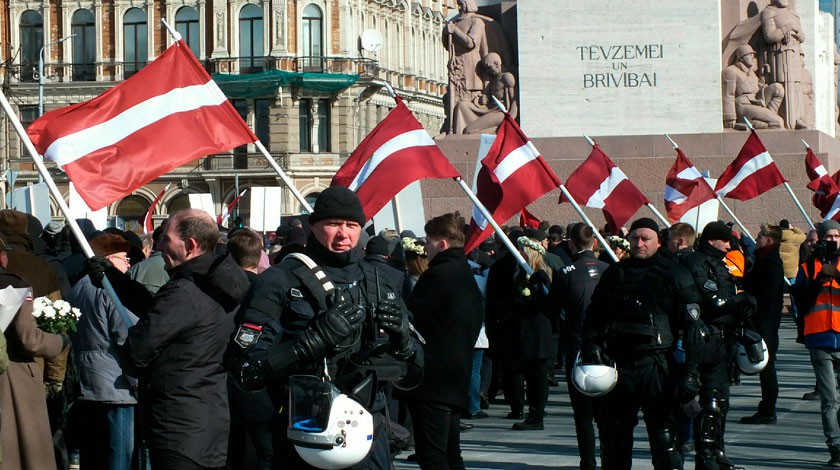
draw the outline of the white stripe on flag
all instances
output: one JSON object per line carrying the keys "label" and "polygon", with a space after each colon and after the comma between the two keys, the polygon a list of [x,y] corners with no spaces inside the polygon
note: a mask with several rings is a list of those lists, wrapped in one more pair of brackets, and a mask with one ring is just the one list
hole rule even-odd
{"label": "white stripe on flag", "polygon": [[824,166],[825,165],[820,164],[814,169],[817,174],[820,178],[824,176],[828,175],[828,173]]}
{"label": "white stripe on flag", "polygon": [[484,216],[478,208],[474,207],[472,211],[472,215],[473,221],[482,232],[486,228],[488,224],[488,220]]}
{"label": "white stripe on flag", "polygon": [[723,197],[742,183],[746,179],[763,168],[768,166],[774,162],[767,151],[765,151],[757,155],[748,161],[741,167],[737,173],[721,190],[717,191],[717,194]]}
{"label": "white stripe on flag", "polygon": [[824,217],[824,220],[832,220],[840,211],[840,195],[834,200],[830,209]]}
{"label": "white stripe on flag", "polygon": [[151,98],[128,109],[109,120],[55,140],[45,152],[45,157],[63,166],[100,149],[114,144],[145,127],[174,114],[195,110],[207,106],[217,106],[227,100],[225,96],[212,80],[202,85],[194,85],[174,89],[164,94]]}
{"label": "white stripe on flag", "polygon": [[621,171],[619,167],[616,166],[611,169],[610,174],[601,184],[599,188],[589,199],[585,205],[592,208],[603,208],[605,205],[605,201],[619,184],[623,181],[627,179],[626,175]]}
{"label": "white stripe on flag", "polygon": [[524,166],[539,157],[539,153],[532,143],[529,141],[520,147],[515,149],[505,156],[496,168],[494,172],[500,184],[517,171]]}
{"label": "white stripe on flag", "polygon": [[674,188],[666,184],[664,198],[665,200],[676,204],[680,204],[684,202],[687,198],[687,196],[683,194]]}
{"label": "white stripe on flag", "polygon": [[374,170],[386,159],[393,154],[410,147],[431,146],[436,145],[427,132],[423,129],[418,129],[399,134],[388,141],[378,148],[368,160],[349,186],[349,190],[356,191],[363,184]]}
{"label": "white stripe on flag", "polygon": [[701,173],[693,166],[685,169],[681,171],[677,174],[677,179],[692,180],[697,179],[702,177]]}

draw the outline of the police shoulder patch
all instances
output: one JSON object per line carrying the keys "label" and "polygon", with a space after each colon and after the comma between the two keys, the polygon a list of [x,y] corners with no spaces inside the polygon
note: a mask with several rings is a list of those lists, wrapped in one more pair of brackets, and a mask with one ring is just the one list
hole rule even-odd
{"label": "police shoulder patch", "polygon": [[703,287],[707,290],[712,291],[717,291],[718,289],[716,282],[715,282],[711,280],[707,280]]}
{"label": "police shoulder patch", "polygon": [[293,297],[300,298],[304,297],[303,296],[302,292],[299,289],[293,288],[290,289],[290,295]]}
{"label": "police shoulder patch", "polygon": [[262,327],[260,326],[248,323],[240,325],[233,340],[241,347],[245,348],[249,347],[257,343],[258,340],[261,335],[261,331]]}

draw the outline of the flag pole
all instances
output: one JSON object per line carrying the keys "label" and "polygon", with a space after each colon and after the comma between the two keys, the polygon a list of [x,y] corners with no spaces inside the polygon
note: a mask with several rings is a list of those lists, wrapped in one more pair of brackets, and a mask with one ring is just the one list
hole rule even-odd
{"label": "flag pole", "polygon": [[[721,197],[715,193],[715,198],[733,220],[741,229],[747,236],[750,240],[755,241],[746,228],[731,210]],[[664,135],[667,137],[670,142],[675,150],[679,148],[676,142],[667,134]],[[700,226],[695,228],[699,231],[701,230]],[[699,224],[699,210],[698,212],[698,226]]]}
{"label": "flag pole", "polygon": [[[391,199],[392,207],[392,213],[394,220],[395,228],[398,233],[402,232],[402,228],[400,208],[398,200],[396,195]],[[386,89],[389,95],[394,98],[396,103],[397,96],[396,92],[387,80],[381,80],[381,82]]]}
{"label": "flag pole", "polygon": [[[671,223],[668,219],[663,216],[655,207],[652,203],[649,202],[645,204],[660,221],[664,224],[666,228],[670,227]],[[595,142],[585,133],[583,135],[593,148],[595,146]]]}
{"label": "flag pole", "polygon": [[[254,142],[254,144],[258,151],[265,157],[269,164],[275,171],[293,195],[309,213],[314,212],[311,206],[293,184],[292,182],[270,154],[261,142],[258,140]],[[171,38],[176,42],[182,39],[181,35],[164,19],[162,17],[161,22],[166,28]]]}
{"label": "flag pole", "polygon": [[[65,218],[67,224],[75,236],[87,258],[92,258],[94,253],[82,231],[75,219],[71,217],[70,210],[61,193],[56,185],[37,150],[14,112],[4,93],[0,92],[0,104],[16,131],[22,142],[31,156],[39,173],[48,187]],[[129,317],[106,275],[102,280],[103,287],[111,299],[127,328],[134,324]]]}
{"label": "flag pole", "polygon": [[526,261],[519,251],[504,232],[486,208],[463,180],[463,178],[459,176],[452,179],[459,185],[468,197],[485,218],[491,225],[504,244],[513,255],[518,263],[528,275],[532,275],[534,271]]}
{"label": "flag pole", "polygon": [[[587,216],[581,207],[567,189],[562,182],[558,187],[566,198],[572,205],[575,210],[583,220],[585,224],[592,228],[594,235],[600,244],[609,252],[610,256],[616,263],[620,260],[618,258],[612,250],[609,245],[600,233],[598,229]],[[491,95],[493,100],[501,111],[507,114],[508,110],[506,108],[496,97]]]}
{"label": "flag pole", "polygon": [[[811,230],[815,230],[816,228],[811,219],[792,190],[792,189],[786,180],[783,184],[788,193],[795,203],[795,204],[807,222]],[[749,120],[744,115],[744,120],[751,132],[756,132]],[[809,148],[806,142],[805,147]]]}

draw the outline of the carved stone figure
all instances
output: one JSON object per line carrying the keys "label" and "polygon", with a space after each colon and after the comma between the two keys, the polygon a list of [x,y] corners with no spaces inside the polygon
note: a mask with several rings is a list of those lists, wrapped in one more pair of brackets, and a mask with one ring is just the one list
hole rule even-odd
{"label": "carved stone figure", "polygon": [[756,73],[757,64],[755,51],[749,44],[743,44],[736,49],[736,63],[727,67],[723,73],[723,112],[724,126],[728,128],[744,128],[745,124],[743,118],[749,119],[755,128],[780,128],[784,127],[784,121],[778,113],[780,106],[785,95],[785,89],[781,83],[772,83],[767,86],[762,86]]}
{"label": "carved stone figure", "polygon": [[223,48],[224,46],[225,35],[224,34],[225,29],[224,20],[224,12],[216,12],[216,24],[217,48]]}
{"label": "carved stone figure", "polygon": [[764,38],[768,45],[767,56],[767,83],[781,83],[785,91],[785,97],[784,108],[781,113],[787,128],[802,128],[807,126],[801,121],[802,111],[802,93],[801,86],[803,66],[800,59],[801,45],[805,40],[802,30],[799,14],[790,6],[789,0],[772,0],[770,5],[761,12],[761,26]]}
{"label": "carved stone figure", "polygon": [[482,59],[490,52],[497,53],[502,63],[510,66],[513,62],[514,58],[510,51],[510,44],[501,24],[489,17],[479,14],[476,0],[457,0],[459,14],[448,22],[442,32],[442,43],[449,53],[448,69],[449,79],[448,92],[444,99],[447,105],[447,121],[442,129],[445,134],[463,134],[473,118],[465,115],[457,116],[458,103],[476,103],[484,93],[485,86],[491,77],[482,65]]}
{"label": "carved stone figure", "polygon": [[[489,52],[485,28],[485,21],[476,13],[478,9],[475,0],[458,0],[457,3],[460,14],[447,23],[443,32],[443,42],[449,53],[448,69],[449,77],[449,91],[450,111],[455,110],[462,101],[470,102],[482,92],[483,82],[479,74],[478,67],[482,58]],[[468,123],[460,121],[450,112],[450,133],[461,134]]]}
{"label": "carved stone figure", "polygon": [[503,71],[502,60],[498,53],[492,52],[484,57],[482,63],[490,78],[484,89],[484,93],[470,101],[461,101],[457,103],[454,114],[456,122],[469,122],[462,132],[466,134],[487,133],[495,132],[497,127],[502,123],[505,116],[492,99],[494,96],[515,119],[518,113],[518,106],[515,99],[515,89],[516,79],[512,73]]}

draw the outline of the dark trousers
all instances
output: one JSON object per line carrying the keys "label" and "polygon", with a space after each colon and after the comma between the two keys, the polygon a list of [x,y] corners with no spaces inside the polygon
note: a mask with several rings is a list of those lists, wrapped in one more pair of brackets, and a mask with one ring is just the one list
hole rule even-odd
{"label": "dark trousers", "polygon": [[79,434],[80,464],[87,470],[130,470],[134,445],[134,405],[115,405],[103,403],[78,401],[76,405],[81,416]]}
{"label": "dark trousers", "polygon": [[655,445],[663,441],[662,436],[669,435],[676,445],[676,420],[675,416],[676,402],[674,388],[669,377],[668,361],[664,354],[641,358],[635,361],[619,365],[618,383],[615,388],[601,399],[598,423],[601,446],[602,469],[607,470],[619,470],[630,469],[632,465],[633,432],[638,422],[638,411],[642,411],[648,434],[654,469],[671,470],[675,468],[682,468],[682,461],[678,451],[666,445]]}
{"label": "dark trousers", "polygon": [[595,434],[594,422],[595,416],[595,404],[596,400],[579,392],[572,382],[571,376],[577,351],[574,352],[565,354],[565,372],[569,395],[572,407],[579,452],[580,458],[580,466],[581,470],[596,470]]}
{"label": "dark trousers", "polygon": [[225,467],[206,467],[202,466],[180,453],[172,450],[158,449],[151,449],[151,466],[155,470],[203,470],[220,469]]}
{"label": "dark trousers", "polygon": [[271,422],[257,423],[249,423],[232,421],[229,436],[227,465],[232,470],[250,469],[257,470],[267,470],[271,469],[272,449]]}
{"label": "dark trousers", "polygon": [[452,406],[433,402],[417,400],[408,400],[408,407],[412,416],[417,462],[421,469],[430,470],[465,469],[464,463],[461,455],[460,440],[460,416],[461,410]]}
{"label": "dark trousers", "polygon": [[[547,376],[547,367],[548,361],[544,358],[519,361],[506,361],[504,368],[503,382],[505,398],[512,412],[522,412],[527,399],[529,413],[536,412],[541,418],[544,413],[549,391]],[[525,386],[527,382],[527,393]]]}
{"label": "dark trousers", "polygon": [[775,416],[775,410],[779,392],[778,380],[775,366],[777,353],[779,345],[778,332],[777,328],[775,334],[772,332],[760,332],[764,339],[768,349],[769,359],[768,363],[759,375],[761,391],[761,400],[758,406],[758,412],[764,415],[771,416]]}

